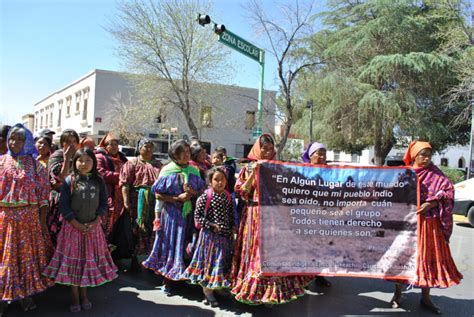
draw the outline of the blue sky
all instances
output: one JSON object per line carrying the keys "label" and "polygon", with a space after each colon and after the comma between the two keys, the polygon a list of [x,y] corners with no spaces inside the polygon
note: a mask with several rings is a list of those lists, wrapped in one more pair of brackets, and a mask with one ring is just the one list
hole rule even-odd
{"label": "blue sky", "polygon": [[[104,28],[116,10],[116,0],[0,0],[0,123],[14,123],[20,121],[22,115],[33,112],[33,105],[48,95],[79,78],[95,68],[120,71],[124,69],[121,62],[114,52],[115,42]],[[227,0],[216,0],[214,4],[214,11],[208,13],[214,21],[225,24],[228,29],[258,45],[258,41],[245,17],[246,13],[242,6],[247,1]],[[230,84],[259,88],[259,69],[258,64],[237,53],[233,53],[230,57],[238,70]],[[277,89],[275,61],[266,53],[265,89]],[[268,13],[276,13],[271,1],[263,1]]]}

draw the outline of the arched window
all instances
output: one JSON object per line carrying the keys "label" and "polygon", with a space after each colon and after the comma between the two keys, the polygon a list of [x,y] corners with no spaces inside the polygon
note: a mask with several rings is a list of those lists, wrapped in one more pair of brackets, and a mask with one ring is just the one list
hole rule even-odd
{"label": "arched window", "polygon": [[465,159],[462,157],[460,157],[458,161],[458,168],[465,168]]}
{"label": "arched window", "polygon": [[441,164],[439,165],[447,167],[448,165],[448,159],[446,158],[441,158]]}

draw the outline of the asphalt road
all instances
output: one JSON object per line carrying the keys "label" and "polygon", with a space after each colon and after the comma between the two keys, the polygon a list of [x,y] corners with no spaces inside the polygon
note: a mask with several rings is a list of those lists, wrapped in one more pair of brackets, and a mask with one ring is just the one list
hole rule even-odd
{"label": "asphalt road", "polygon": [[[160,291],[161,279],[148,271],[136,273],[121,271],[119,278],[108,284],[89,290],[90,298],[93,303],[92,311],[69,314],[70,292],[67,286],[56,286],[34,297],[39,308],[26,313],[22,311],[17,303],[12,303],[3,317],[29,316],[33,317],[86,316],[104,316],[109,317],[128,316],[232,316],[236,315],[249,316],[336,316],[359,315],[374,316],[378,315],[403,316],[434,316],[419,306],[420,289],[404,290],[402,309],[390,309],[388,303],[392,296],[393,284],[378,279],[348,278],[335,277],[330,279],[333,284],[329,289],[311,285],[305,296],[296,301],[283,305],[272,307],[244,305],[235,301],[228,294],[216,295],[221,304],[220,308],[211,308],[202,303],[203,296],[200,288],[182,283],[175,288],[174,296],[168,297]],[[447,289],[432,289],[432,300],[442,308],[444,316],[474,316],[474,257],[473,253],[474,229],[462,223],[456,223],[451,241],[451,249],[458,268],[465,277],[460,285]]]}

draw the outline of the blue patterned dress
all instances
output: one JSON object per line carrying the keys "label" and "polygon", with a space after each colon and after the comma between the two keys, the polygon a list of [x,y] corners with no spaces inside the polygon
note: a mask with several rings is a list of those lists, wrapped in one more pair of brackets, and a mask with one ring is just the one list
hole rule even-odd
{"label": "blue patterned dress", "polygon": [[[143,266],[154,271],[156,274],[161,275],[170,280],[180,280],[184,279],[183,274],[186,269],[186,265],[183,258],[185,247],[185,242],[188,231],[192,229],[188,226],[189,220],[182,217],[182,203],[173,203],[165,202],[160,220],[161,224],[161,228],[157,231],[152,251],[147,260],[143,262]],[[167,176],[160,176],[152,187],[152,192],[165,195],[176,196],[183,193],[183,179],[182,174],[177,173]],[[192,174],[189,177],[189,184],[195,191],[200,192],[204,189],[205,183],[201,178]],[[186,217],[194,217],[191,214]]]}

